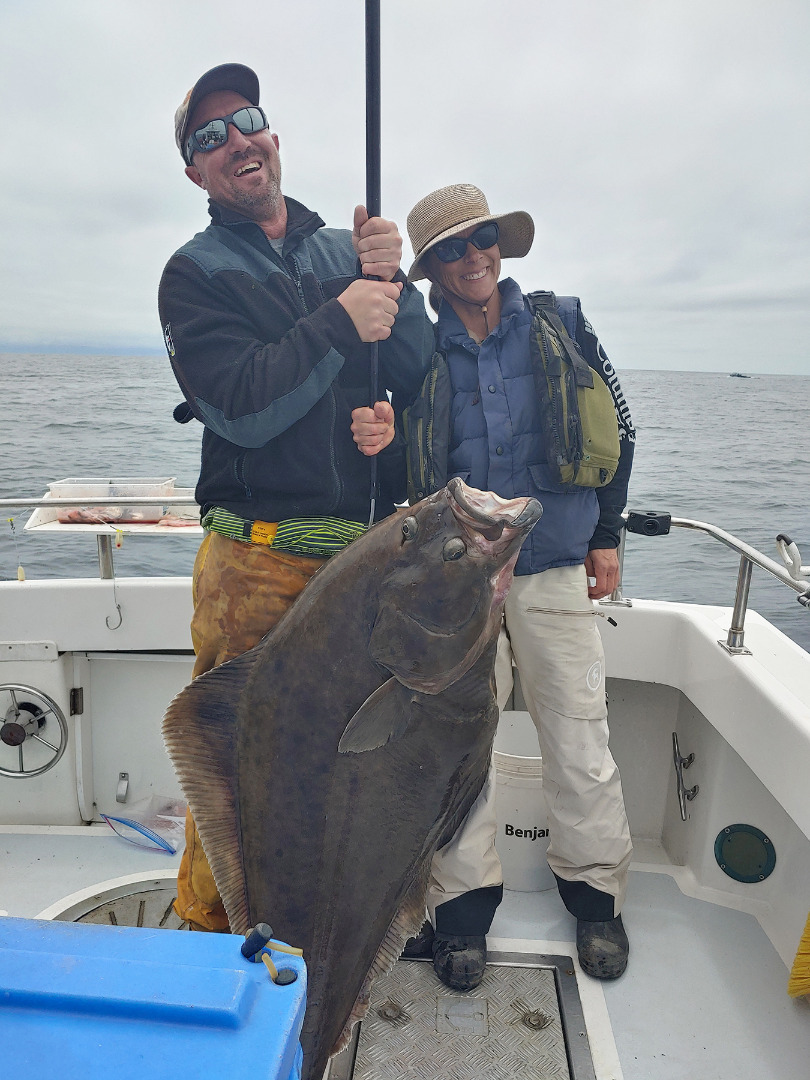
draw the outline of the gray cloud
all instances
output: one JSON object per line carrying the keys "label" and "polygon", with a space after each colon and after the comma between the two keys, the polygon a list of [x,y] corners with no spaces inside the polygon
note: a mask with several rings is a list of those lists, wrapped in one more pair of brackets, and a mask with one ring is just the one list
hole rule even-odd
{"label": "gray cloud", "polygon": [[[810,102],[810,10],[804,0],[626,0],[572,0],[562,5],[543,0],[412,0],[382,4],[383,209],[402,226],[412,204],[433,187],[466,179],[484,188],[494,211],[524,208],[536,218],[537,238],[530,256],[504,266],[523,286],[578,294],[617,366],[804,372],[810,296],[808,189],[810,146],[805,131]],[[14,135],[5,141],[0,193],[5,213],[0,259],[0,339],[17,345],[82,344],[99,348],[160,347],[155,295],[162,266],[173,250],[206,224],[204,197],[186,180],[173,140],[171,115],[187,88],[204,69],[230,59],[256,67],[273,127],[280,135],[285,190],[317,209],[330,224],[349,224],[353,205],[365,199],[364,6],[357,0],[245,1],[231,12],[211,0],[9,1],[0,10],[0,95]]]}

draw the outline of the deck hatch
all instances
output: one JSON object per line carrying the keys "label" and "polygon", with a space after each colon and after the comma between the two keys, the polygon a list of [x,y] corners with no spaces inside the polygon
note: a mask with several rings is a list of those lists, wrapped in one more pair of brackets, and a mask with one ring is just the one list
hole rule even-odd
{"label": "deck hatch", "polygon": [[369,1010],[346,1051],[332,1060],[328,1080],[499,1080],[594,1080],[595,1075],[571,958],[563,956],[490,953],[484,980],[476,990],[461,995],[439,984],[428,961],[400,961],[390,973],[374,982]]}

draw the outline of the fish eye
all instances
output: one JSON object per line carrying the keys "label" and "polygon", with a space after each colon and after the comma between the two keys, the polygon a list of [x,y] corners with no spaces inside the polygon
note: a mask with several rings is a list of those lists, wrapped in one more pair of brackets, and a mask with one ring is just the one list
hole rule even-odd
{"label": "fish eye", "polygon": [[442,556],[444,561],[454,561],[460,559],[467,551],[466,545],[460,537],[455,537],[447,540],[443,547]]}
{"label": "fish eye", "polygon": [[419,530],[418,522],[416,518],[412,516],[407,516],[402,524],[402,533],[405,540],[412,540],[416,538]]}

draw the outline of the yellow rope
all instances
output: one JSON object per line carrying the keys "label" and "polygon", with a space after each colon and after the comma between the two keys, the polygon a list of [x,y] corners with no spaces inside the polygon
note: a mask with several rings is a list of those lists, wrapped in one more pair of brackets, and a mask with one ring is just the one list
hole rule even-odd
{"label": "yellow rope", "polygon": [[272,950],[298,956],[303,956],[303,949],[293,947],[274,941],[268,941],[267,946],[268,948],[272,948]]}
{"label": "yellow rope", "polygon": [[272,981],[275,982],[278,976],[278,972],[271,958],[266,952],[262,951],[261,958],[269,971]]}

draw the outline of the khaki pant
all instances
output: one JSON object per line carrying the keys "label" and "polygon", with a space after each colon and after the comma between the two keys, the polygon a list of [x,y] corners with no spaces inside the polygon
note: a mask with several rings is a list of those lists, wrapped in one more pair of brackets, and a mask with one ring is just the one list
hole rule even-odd
{"label": "khaki pant", "polygon": [[[549,817],[550,840],[547,856],[552,871],[564,881],[581,882],[614,898],[614,915],[619,913],[624,899],[632,850],[619,773],[608,747],[608,731],[604,679],[604,655],[593,604],[587,595],[585,566],[554,568],[541,574],[516,577],[507,596],[495,670],[499,708],[504,708],[513,688],[513,663],[518,669],[523,697],[536,726],[543,763],[543,789]],[[431,920],[438,905],[474,889],[502,882],[501,869],[495,847],[495,786],[492,768],[487,784],[454,838],[434,858],[427,904]]]}
{"label": "khaki pant", "polygon": [[[193,579],[194,612],[191,625],[192,640],[196,656],[193,678],[253,648],[277,623],[325,560],[285,554],[265,546],[239,542],[216,533],[207,533],[195,560]],[[227,918],[190,812],[186,816],[186,844],[178,875],[178,896],[174,906],[178,916],[197,929],[228,931]]]}

